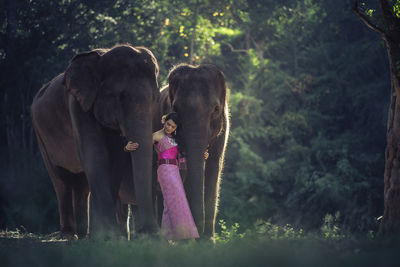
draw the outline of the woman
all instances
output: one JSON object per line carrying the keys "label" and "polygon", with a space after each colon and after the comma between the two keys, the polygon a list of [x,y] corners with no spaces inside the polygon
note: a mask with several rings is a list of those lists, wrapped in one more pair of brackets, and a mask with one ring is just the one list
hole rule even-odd
{"label": "woman", "polygon": [[[199,234],[193,219],[185,193],[179,170],[179,164],[182,159],[179,155],[183,152],[182,145],[176,135],[180,122],[178,114],[174,112],[164,116],[162,120],[163,128],[153,134],[153,143],[158,155],[158,167],[157,171],[158,179],[162,192],[164,200],[164,208],[161,229],[163,235],[169,240],[177,240],[198,238]],[[129,142],[125,147],[125,151],[133,151],[140,147],[138,143]],[[208,156],[207,150],[204,155],[207,160]]]}

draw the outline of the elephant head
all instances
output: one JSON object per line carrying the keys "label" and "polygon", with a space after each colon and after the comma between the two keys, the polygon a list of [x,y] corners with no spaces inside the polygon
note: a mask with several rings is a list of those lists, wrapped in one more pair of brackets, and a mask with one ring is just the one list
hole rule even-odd
{"label": "elephant head", "polygon": [[[227,128],[227,109],[226,96],[227,92],[224,75],[215,66],[206,64],[197,66],[182,64],[171,70],[168,77],[169,89],[168,91],[170,104],[173,111],[177,112],[181,118],[181,127],[180,132],[184,147],[188,167],[186,183],[187,196],[191,207],[192,213],[199,231],[202,232],[204,227],[205,208],[205,191],[207,191],[207,181],[205,181],[205,162],[204,153],[207,148],[215,150],[213,143]],[[223,144],[218,152],[218,156],[212,160],[220,160]],[[210,186],[218,187],[217,182]],[[219,190],[215,188],[212,190]]]}
{"label": "elephant head", "polygon": [[140,148],[131,155],[132,165],[136,199],[140,214],[140,223],[146,232],[146,227],[152,228],[156,225],[153,212],[151,192],[151,169],[152,147],[151,137],[152,131],[152,114],[159,97],[158,84],[157,85],[158,67],[157,62],[151,51],[143,47],[133,47],[129,45],[120,45],[110,49],[99,49],[79,54],[72,59],[64,75],[64,83],[69,93],[77,99],[83,111],[92,113],[96,121],[105,129],[110,129],[123,135],[128,139],[140,143]]}

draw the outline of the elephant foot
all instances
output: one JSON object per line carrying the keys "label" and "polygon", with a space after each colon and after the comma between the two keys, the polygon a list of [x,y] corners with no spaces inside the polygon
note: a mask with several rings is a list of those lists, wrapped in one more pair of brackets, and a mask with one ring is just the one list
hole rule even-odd
{"label": "elephant foot", "polygon": [[67,234],[62,234],[62,238],[68,241],[74,241],[79,239],[78,236],[79,235],[69,233]]}
{"label": "elephant foot", "polygon": [[77,239],[84,239],[88,237],[88,235],[85,231],[85,233],[77,233],[77,235],[75,235],[79,238]]}
{"label": "elephant foot", "polygon": [[84,226],[80,226],[76,227],[76,231],[75,231],[79,239],[83,239],[87,237],[89,231],[87,226],[83,225]]}

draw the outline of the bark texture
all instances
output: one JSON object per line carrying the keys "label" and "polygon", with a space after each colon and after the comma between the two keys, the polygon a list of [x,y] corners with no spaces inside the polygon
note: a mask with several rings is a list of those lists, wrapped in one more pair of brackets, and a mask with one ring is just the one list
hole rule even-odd
{"label": "bark texture", "polygon": [[393,40],[386,42],[389,58],[392,84],[390,105],[388,117],[387,132],[387,142],[385,154],[384,190],[384,214],[381,222],[380,229],[380,234],[400,233],[400,148],[400,105],[398,95],[400,94],[399,73],[398,67],[400,62],[400,48],[399,46],[400,40],[399,36],[392,36]]}
{"label": "bark texture", "polygon": [[355,2],[353,10],[368,27],[379,33],[386,44],[390,67],[391,77],[391,93],[390,106],[388,114],[387,131],[387,142],[385,154],[384,189],[384,213],[381,222],[379,231],[381,235],[385,235],[400,234],[400,98],[397,97],[400,93],[400,26],[400,21],[393,12],[392,5],[386,0],[378,0],[382,14],[384,25],[381,27],[375,24],[359,9],[357,1]]}

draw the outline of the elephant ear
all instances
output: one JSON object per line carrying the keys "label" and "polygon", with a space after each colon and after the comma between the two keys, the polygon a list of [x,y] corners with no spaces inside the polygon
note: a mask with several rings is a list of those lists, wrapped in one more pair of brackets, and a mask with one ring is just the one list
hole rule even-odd
{"label": "elephant ear", "polygon": [[215,82],[217,86],[218,89],[219,87],[219,100],[221,105],[221,109],[219,117],[213,122],[212,123],[213,132],[218,136],[223,132],[226,122],[226,117],[225,111],[227,103],[228,95],[227,97],[228,91],[226,84],[225,76],[222,71],[221,71],[215,67],[215,73],[214,71],[215,78]]}
{"label": "elephant ear", "polygon": [[69,92],[75,97],[80,104],[83,110],[86,112],[92,107],[95,99],[99,90],[101,77],[99,71],[99,65],[101,54],[99,51],[95,50],[96,51],[86,52],[76,55],[71,61],[65,73],[63,83],[67,88]]}
{"label": "elephant ear", "polygon": [[213,64],[202,64],[204,65],[200,65],[207,71],[209,77],[212,82],[213,87],[209,88],[218,92],[217,95],[219,101],[223,110],[226,104],[227,91],[226,82],[225,76],[223,72]]}

